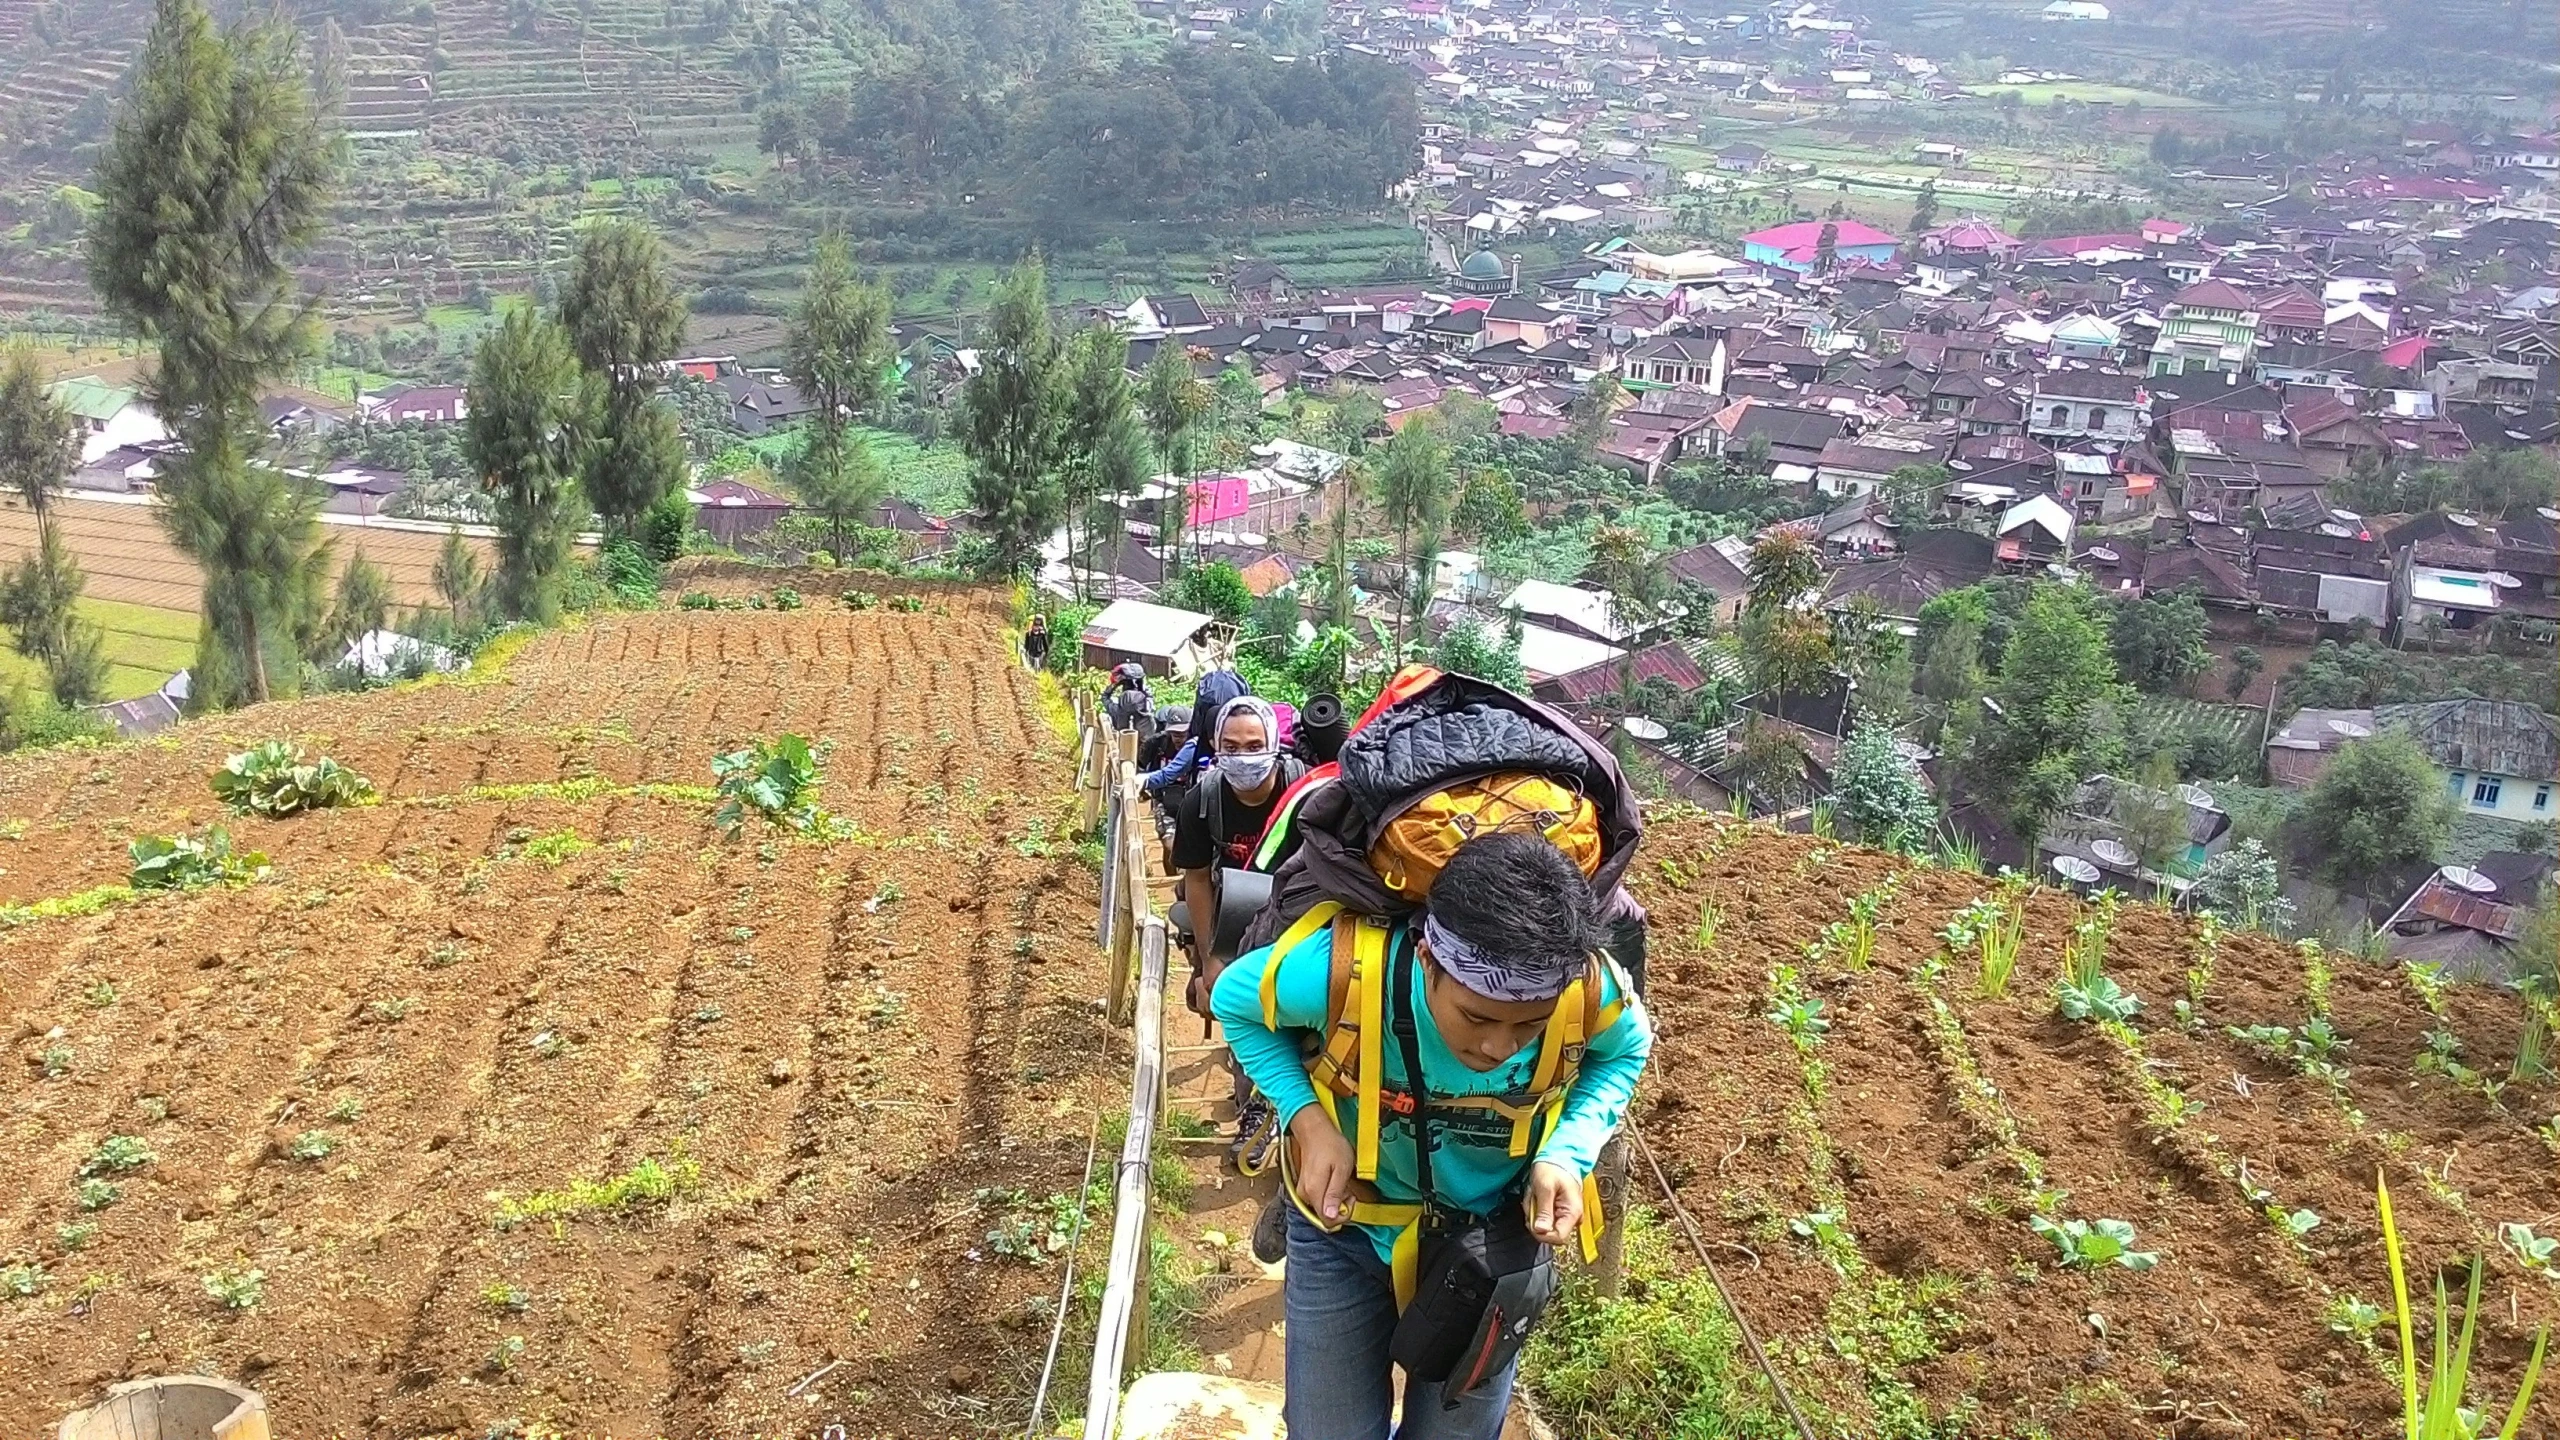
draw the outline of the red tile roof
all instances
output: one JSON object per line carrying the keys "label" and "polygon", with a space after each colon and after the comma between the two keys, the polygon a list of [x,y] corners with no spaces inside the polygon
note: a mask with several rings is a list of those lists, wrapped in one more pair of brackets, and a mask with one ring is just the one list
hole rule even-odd
{"label": "red tile roof", "polygon": [[2221,280],[2207,279],[2180,291],[2172,301],[2181,307],[2238,311],[2253,311],[2254,303],[2249,297],[2232,285]]}

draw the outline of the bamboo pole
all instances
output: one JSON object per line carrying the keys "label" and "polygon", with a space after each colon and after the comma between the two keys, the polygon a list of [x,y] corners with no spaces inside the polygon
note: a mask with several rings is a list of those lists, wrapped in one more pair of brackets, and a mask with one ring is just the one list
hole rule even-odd
{"label": "bamboo pole", "polygon": [[1150,1241],[1152,1152],[1163,1087],[1163,996],[1167,967],[1167,931],[1161,918],[1147,916],[1140,935],[1141,960],[1134,1020],[1135,1050],[1128,1126],[1117,1167],[1113,1239],[1097,1326],[1083,1431],[1088,1440],[1110,1440],[1116,1430],[1123,1382],[1133,1354],[1143,1355],[1145,1344],[1147,1263]]}

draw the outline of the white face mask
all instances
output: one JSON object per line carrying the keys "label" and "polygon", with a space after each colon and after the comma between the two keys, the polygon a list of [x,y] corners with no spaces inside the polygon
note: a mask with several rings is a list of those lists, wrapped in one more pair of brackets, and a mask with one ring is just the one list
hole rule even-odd
{"label": "white face mask", "polygon": [[1264,784],[1273,774],[1279,758],[1275,752],[1218,755],[1216,762],[1218,770],[1233,790],[1252,790]]}

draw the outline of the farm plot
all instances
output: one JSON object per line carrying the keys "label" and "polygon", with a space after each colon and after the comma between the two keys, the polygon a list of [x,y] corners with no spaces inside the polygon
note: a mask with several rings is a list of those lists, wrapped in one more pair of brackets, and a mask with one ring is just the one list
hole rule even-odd
{"label": "farm plot", "polygon": [[[2524,1014],[2513,994],[2413,983],[2408,974],[2251,935],[2218,934],[2151,906],[2124,905],[2105,928],[2103,975],[2143,1006],[2120,1024],[2066,1020],[2055,1003],[2066,943],[2085,951],[2098,908],[2052,890],[2007,891],[1975,874],[1903,867],[1886,855],[1697,818],[1656,828],[1638,888],[1655,926],[1652,1004],[1663,1033],[1637,1120],[1713,1243],[1740,1305],[1835,1436],[2372,1437],[2399,1424],[2389,1273],[2374,1204],[2375,1175],[2387,1175],[2421,1308],[2441,1267],[2459,1298],[2470,1255],[2487,1255],[2474,1396],[2513,1397],[2536,1324],[2560,1314],[2543,1233],[2553,1229],[2551,1081],[2509,1079]],[[2021,939],[2005,994],[1985,995],[1979,943],[1947,939],[1949,922],[1986,899],[1977,921],[2015,903]],[[2125,1223],[2132,1264],[2107,1259]],[[2097,1264],[2067,1266],[2065,1243]]]}
{"label": "farm plot", "polygon": [[[1001,600],[952,590],[905,610],[631,614],[542,635],[495,671],[390,692],[282,704],[183,725],[152,743],[24,759],[0,768],[0,901],[86,896],[56,919],[13,908],[0,928],[0,1013],[14,1061],[0,1076],[0,1148],[13,1170],[0,1218],[0,1409],[43,1421],[129,1376],[210,1368],[262,1388],[284,1434],[691,1434],[959,1435],[1020,1418],[1059,1277],[1047,1251],[1079,1185],[1089,1127],[1110,1093],[1092,957],[1090,876],[1061,841],[1066,751],[1003,635]],[[221,816],[205,779],[230,751],[271,738],[329,754],[372,779],[380,802],[272,820]],[[788,731],[822,742],[824,839],[750,817],[734,840],[712,823],[711,756]],[[121,898],[127,838],[220,822],[274,866],[261,883]]]}

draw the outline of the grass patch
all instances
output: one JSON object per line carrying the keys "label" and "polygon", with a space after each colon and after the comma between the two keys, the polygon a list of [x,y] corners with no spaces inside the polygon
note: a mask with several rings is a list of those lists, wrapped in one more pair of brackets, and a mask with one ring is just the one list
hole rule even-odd
{"label": "grass patch", "polygon": [[80,917],[96,914],[111,906],[132,900],[137,893],[131,886],[123,884],[106,884],[65,896],[49,897],[21,904],[0,905],[0,927],[13,927],[47,919]]}
{"label": "grass patch", "polygon": [[[193,664],[198,626],[197,617],[186,612],[83,596],[76,605],[77,614],[98,624],[104,633],[103,653],[109,665],[106,699],[119,701],[153,693],[175,673]],[[0,649],[0,689],[24,683],[31,691],[41,690],[46,682],[42,666],[10,649]]]}
{"label": "grass patch", "polygon": [[496,1227],[508,1230],[529,1220],[549,1220],[557,1223],[597,1212],[622,1213],[647,1205],[665,1205],[700,1188],[699,1163],[677,1154],[663,1163],[653,1157],[645,1157],[625,1172],[602,1180],[574,1179],[567,1187],[516,1198],[501,1193],[493,1197],[497,1205]]}
{"label": "grass patch", "polygon": [[1649,1209],[1633,1206],[1624,1216],[1624,1295],[1601,1296],[1588,1271],[1574,1270],[1524,1350],[1520,1376],[1555,1433],[1599,1440],[1780,1440],[1792,1433],[1740,1342],[1739,1332],[1703,1268],[1682,1266],[1673,1255],[1671,1230]]}

